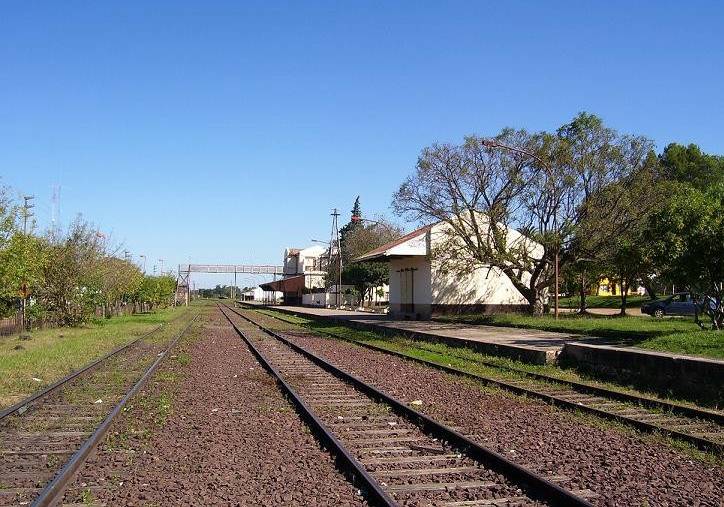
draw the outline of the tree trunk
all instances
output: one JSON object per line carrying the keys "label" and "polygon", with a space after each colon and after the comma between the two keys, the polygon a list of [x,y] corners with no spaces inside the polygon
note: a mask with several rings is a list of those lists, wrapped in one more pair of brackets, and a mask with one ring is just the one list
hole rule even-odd
{"label": "tree trunk", "polygon": [[528,303],[528,311],[533,315],[539,316],[544,314],[545,306],[542,298],[540,292],[533,290],[526,296]]}
{"label": "tree trunk", "polygon": [[656,293],[649,277],[644,277],[642,280],[642,284],[646,290],[648,294],[651,299],[656,299],[657,297]]}
{"label": "tree trunk", "polygon": [[585,271],[582,271],[581,274],[580,299],[579,314],[583,314],[587,313],[586,298],[586,288],[585,275]]}
{"label": "tree trunk", "polygon": [[628,284],[625,282],[622,276],[620,285],[621,291],[621,302],[620,315],[625,317],[626,313],[627,295]]}

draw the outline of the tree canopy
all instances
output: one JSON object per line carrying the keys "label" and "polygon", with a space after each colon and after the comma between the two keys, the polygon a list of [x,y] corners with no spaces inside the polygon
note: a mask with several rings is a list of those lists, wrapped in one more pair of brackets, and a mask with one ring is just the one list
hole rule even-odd
{"label": "tree canopy", "polygon": [[13,202],[6,187],[0,187],[0,312],[3,316],[12,315],[17,311],[24,296],[30,302],[28,306],[30,319],[44,318],[62,325],[76,325],[93,317],[97,311],[107,316],[118,312],[120,307],[130,305],[166,305],[172,302],[176,286],[175,278],[167,275],[158,277],[147,276],[133,263],[116,255],[104,236],[90,223],[79,217],[65,230],[55,230],[39,236],[34,230],[34,223],[27,232],[21,223],[18,203]]}
{"label": "tree canopy", "polygon": [[559,252],[562,267],[593,256],[610,247],[613,239],[642,220],[640,213],[627,213],[625,203],[636,202],[637,206],[649,208],[652,200],[635,191],[644,187],[637,181],[648,171],[652,143],[645,137],[622,134],[604,125],[601,119],[591,114],[581,113],[554,133],[543,132],[535,133],[507,128],[491,139],[472,135],[465,138],[462,144],[435,144],[422,150],[414,174],[405,181],[394,195],[393,205],[397,213],[417,221],[444,222],[447,226],[447,237],[434,255],[445,256],[445,265],[462,273],[477,269],[495,269],[504,274],[527,301],[532,311],[543,312],[546,293],[552,282],[555,255]]}

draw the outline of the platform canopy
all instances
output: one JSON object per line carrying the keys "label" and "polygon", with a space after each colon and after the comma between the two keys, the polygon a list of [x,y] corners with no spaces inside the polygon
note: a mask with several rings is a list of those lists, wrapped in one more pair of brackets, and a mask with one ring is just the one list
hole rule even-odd
{"label": "platform canopy", "polygon": [[392,258],[415,256],[423,256],[427,255],[427,234],[432,230],[432,225],[426,225],[395,240],[379,247],[354,259],[354,262],[371,261],[386,261]]}
{"label": "platform canopy", "polygon": [[305,283],[305,274],[289,277],[271,282],[260,284],[261,288],[266,291],[278,291],[287,293],[294,292],[300,292],[304,289]]}

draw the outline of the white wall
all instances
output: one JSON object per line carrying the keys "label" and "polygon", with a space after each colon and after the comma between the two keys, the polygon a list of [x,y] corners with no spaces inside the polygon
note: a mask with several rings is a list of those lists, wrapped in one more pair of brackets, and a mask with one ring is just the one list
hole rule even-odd
{"label": "white wall", "polygon": [[[330,293],[325,292],[319,293],[303,294],[302,299],[302,305],[324,307],[337,305],[337,293]],[[348,294],[342,294],[342,305],[355,305],[356,299],[354,295]]]}
{"label": "white wall", "polygon": [[[517,290],[507,276],[499,269],[481,265],[475,266],[471,263],[461,266],[463,270],[453,269],[454,265],[459,264],[453,253],[456,249],[450,247],[449,226],[443,222],[434,226],[428,236],[432,263],[432,303],[443,305],[473,305],[477,304],[498,305],[526,305],[527,301]],[[543,254],[542,246],[523,236],[515,229],[508,229],[506,240],[509,246],[526,248],[532,257]],[[530,273],[523,273],[522,280],[526,283],[530,278]],[[480,223],[485,223],[481,218]],[[448,253],[451,257],[447,258]]]}
{"label": "white wall", "polygon": [[315,288],[323,288],[325,285],[325,274],[316,274],[307,273],[305,276],[305,287],[310,289]]}
{"label": "white wall", "polygon": [[269,291],[265,291],[259,287],[255,287],[252,292],[254,301],[263,301],[266,299],[272,299],[281,300],[283,296],[283,293],[279,291],[273,293]]}
{"label": "white wall", "polygon": [[432,304],[449,305],[468,305],[477,304],[500,305],[527,305],[527,300],[517,291],[508,277],[497,269],[479,268],[472,273],[463,275],[445,272],[437,263],[433,263],[431,284],[432,288]]}

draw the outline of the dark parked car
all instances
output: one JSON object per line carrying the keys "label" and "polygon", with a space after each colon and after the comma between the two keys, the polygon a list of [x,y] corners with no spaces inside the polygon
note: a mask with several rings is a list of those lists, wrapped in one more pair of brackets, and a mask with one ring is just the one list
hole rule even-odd
{"label": "dark parked car", "polygon": [[641,312],[656,317],[662,317],[666,315],[683,316],[691,316],[695,315],[695,304],[690,293],[686,292],[681,292],[659,299],[646,302],[641,305]]}

